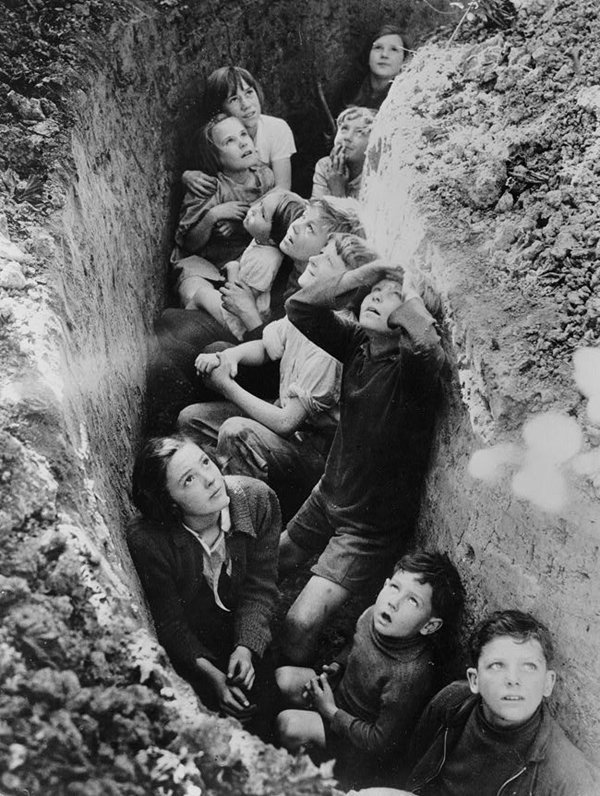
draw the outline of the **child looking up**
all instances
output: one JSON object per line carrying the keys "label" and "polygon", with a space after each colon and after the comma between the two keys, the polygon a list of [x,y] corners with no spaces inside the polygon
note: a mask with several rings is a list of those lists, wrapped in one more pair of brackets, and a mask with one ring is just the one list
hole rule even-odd
{"label": "child looking up", "polygon": [[[242,222],[250,205],[274,186],[273,173],[268,167],[260,163],[251,137],[242,123],[234,117],[219,113],[205,125],[201,132],[201,147],[205,161],[211,164],[217,173],[217,187],[207,200],[188,192],[184,198],[175,237],[176,244],[171,258],[177,278],[176,287],[182,306],[187,309],[195,308],[194,295],[207,279],[221,280],[220,270],[226,263],[239,257],[250,241],[250,235],[244,228]],[[216,231],[215,226],[220,220],[230,220],[231,233],[224,237]]]}
{"label": "child looking up", "polygon": [[[321,480],[283,533],[280,548],[280,573],[288,573],[317,553],[321,555],[311,570],[313,574],[288,612],[284,648],[292,662],[302,664],[311,661],[319,632],[329,616],[352,596],[372,587],[373,579],[388,573],[390,559],[400,554],[411,536],[419,508],[421,487],[427,464],[439,393],[438,375],[445,358],[435,326],[420,297],[404,279],[403,271],[380,261],[306,287],[290,298],[286,304],[289,320],[312,341],[343,364],[340,420]],[[358,325],[344,320],[332,310],[363,286],[373,286],[361,305]]]}
{"label": "child looking up", "polygon": [[[262,110],[264,103],[264,96],[261,86],[251,73],[241,67],[229,66],[214,70],[207,79],[203,99],[203,113],[206,119],[222,111],[239,119],[244,125],[255,144],[260,160],[271,167],[274,173],[276,185],[284,189],[290,189],[292,176],[291,159],[296,150],[293,134],[288,124],[282,119],[264,114]],[[187,188],[201,196],[214,192],[214,177],[201,171],[185,171],[182,179]]]}
{"label": "child looking up", "polygon": [[341,112],[337,119],[337,130],[332,151],[329,156],[321,158],[316,164],[313,178],[312,199],[328,195],[358,198],[361,184],[362,173],[370,131],[376,112],[370,108],[351,107]]}
{"label": "child looking up", "polygon": [[[254,296],[256,308],[263,320],[267,317],[270,306],[270,290],[284,256],[278,247],[297,214],[297,203],[302,201],[300,197],[290,192],[274,189],[260,199],[250,207],[243,221],[244,228],[254,238],[243,252],[239,261],[231,261],[224,266],[228,282],[237,282],[248,287]],[[222,295],[219,291],[217,284],[204,279],[202,284],[197,289],[190,303],[209,312],[215,319],[224,321],[234,336],[240,341],[247,328],[238,317],[222,306]]]}
{"label": "child looking up", "polygon": [[402,557],[380,591],[374,604],[359,617],[352,644],[319,674],[310,668],[287,666],[276,670],[277,682],[284,698],[295,707],[279,714],[277,722],[280,742],[293,753],[305,746],[319,749],[337,760],[336,776],[341,777],[345,787],[356,786],[358,781],[373,782],[376,772],[381,775],[392,759],[405,755],[411,735],[424,706],[434,691],[435,658],[432,637],[445,623],[453,633],[463,605],[463,588],[457,571],[447,556],[437,552],[416,551]]}
{"label": "child looking up", "polygon": [[[310,201],[307,208],[299,207],[300,215],[290,226],[280,245],[281,251],[292,259],[292,269],[285,288],[286,297],[297,289],[299,277],[303,272],[310,257],[321,252],[332,232],[350,232],[364,237],[364,231],[359,216],[360,205],[356,200],[331,197]],[[160,316],[155,327],[160,350],[160,360],[169,363],[169,367],[175,371],[181,383],[185,384],[187,394],[197,389],[196,358],[208,346],[219,342],[234,343],[238,342],[225,323],[217,320],[204,310],[189,311],[177,308],[168,308]],[[234,282],[228,282],[220,290],[224,308],[238,317],[245,327],[244,340],[261,339],[265,324],[256,309],[255,301],[248,288]],[[283,296],[276,302],[276,291],[272,290],[270,319],[275,319],[284,315]],[[268,390],[260,393],[267,397],[275,397],[277,393],[278,378],[272,383],[269,379]]]}
{"label": "child looking up", "polygon": [[[200,354],[196,360],[196,367],[204,382],[223,396],[224,401],[199,403],[187,407],[179,414],[178,427],[204,445],[216,445],[216,455],[226,473],[248,475],[268,482],[277,493],[287,518],[293,515],[321,475],[339,416],[337,407],[340,393],[341,365],[297,330],[285,317],[266,326],[261,340],[250,341],[217,353]],[[375,252],[358,236],[347,234],[333,234],[321,253],[311,257],[299,281],[300,285],[308,285],[359,266],[376,258]],[[239,365],[254,367],[278,360],[280,364],[279,398],[273,403],[259,398],[236,381]]]}
{"label": "child looking up", "polygon": [[[411,743],[410,756],[416,762],[407,781],[407,790],[420,796],[445,796],[450,793],[465,796],[496,796],[596,796],[600,791],[600,774],[570,742],[549,712],[546,701],[553,691],[556,675],[551,668],[553,649],[550,631],[533,616],[516,610],[494,612],[476,627],[470,641],[471,668],[467,669],[468,682],[454,682],[435,696],[422,715]],[[406,792],[393,789],[369,788],[359,792],[367,796],[397,796]]]}

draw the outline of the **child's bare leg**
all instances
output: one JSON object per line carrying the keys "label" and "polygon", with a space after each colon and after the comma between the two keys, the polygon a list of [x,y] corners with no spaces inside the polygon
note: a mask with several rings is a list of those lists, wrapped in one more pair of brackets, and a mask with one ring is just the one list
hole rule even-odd
{"label": "child's bare leg", "polygon": [[292,666],[284,666],[276,669],[275,676],[277,685],[284,699],[285,703],[297,707],[306,707],[306,703],[302,696],[305,686],[309,681],[317,676],[316,670],[308,667]]}
{"label": "child's bare leg", "polygon": [[240,269],[240,265],[239,261],[231,261],[225,264],[224,269],[227,275],[227,281],[234,282],[238,279]]}
{"label": "child's bare leg", "polygon": [[289,709],[281,712],[277,718],[277,731],[280,742],[287,750],[294,753],[306,746],[316,747],[321,749],[325,749],[325,732],[322,718],[316,711]]}
{"label": "child's bare leg", "polygon": [[293,663],[300,665],[309,663],[314,658],[319,634],[329,618],[334,613],[352,596],[349,591],[340,585],[319,576],[313,575],[298,596],[289,610],[285,620],[282,650]]}
{"label": "child's bare leg", "polygon": [[282,533],[279,543],[279,573],[280,577],[285,576],[304,563],[311,557],[311,553],[307,552],[293,541],[286,530]]}
{"label": "child's bare leg", "polygon": [[210,282],[200,277],[195,280],[196,284],[196,289],[184,307],[187,309],[194,309],[198,308],[203,309],[217,320],[222,321],[223,317],[222,312],[222,297],[218,289]]}

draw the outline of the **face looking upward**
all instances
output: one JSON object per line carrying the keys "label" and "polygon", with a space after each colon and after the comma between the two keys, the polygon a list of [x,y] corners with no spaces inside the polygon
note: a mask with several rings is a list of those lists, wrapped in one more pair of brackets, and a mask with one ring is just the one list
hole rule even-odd
{"label": "face looking upward", "polygon": [[243,222],[244,227],[249,234],[259,243],[265,243],[269,241],[271,233],[273,215],[281,197],[276,194],[267,194],[249,208]]}
{"label": "face looking upward", "polygon": [[438,629],[443,621],[432,616],[432,584],[419,582],[420,574],[399,570],[392,577],[387,579],[375,602],[373,618],[375,629],[382,635],[387,637],[408,638],[419,634],[427,635]]}
{"label": "face looking upward", "polygon": [[388,325],[389,316],[404,303],[404,294],[402,284],[394,280],[384,279],[374,285],[369,293],[362,302],[359,317],[359,323],[362,328],[375,333],[389,335],[391,331]]}
{"label": "face looking upward", "polygon": [[387,34],[376,39],[372,44],[369,57],[369,68],[371,73],[375,78],[391,80],[399,74],[404,60],[404,51],[402,38],[397,34]]}
{"label": "face looking upward", "polygon": [[261,112],[260,100],[255,89],[242,80],[236,91],[225,100],[222,106],[223,112],[227,113],[239,119],[251,134],[255,134]]}
{"label": "face looking upward", "polygon": [[362,168],[364,162],[366,149],[368,144],[370,129],[366,126],[362,115],[355,118],[344,118],[339,125],[334,141],[334,146],[343,146],[343,156],[346,161],[358,165]]}
{"label": "face looking upward", "polygon": [[327,243],[329,232],[321,216],[320,208],[309,206],[303,214],[291,224],[280,246],[282,252],[297,261],[304,262],[314,255],[319,254]]}
{"label": "face looking upward", "polygon": [[256,165],[258,161],[256,150],[250,135],[241,122],[233,117],[228,117],[215,125],[212,131],[212,139],[218,153],[218,157],[221,168],[225,173],[237,173]]}
{"label": "face looking upward", "polygon": [[229,498],[226,491],[223,477],[218,467],[198,446],[191,442],[187,442],[173,454],[166,468],[166,487],[171,498],[181,511],[184,522],[193,528],[211,515],[215,515],[229,504]]}
{"label": "face looking upward", "polygon": [[517,726],[527,721],[535,712],[545,697],[549,697],[552,692],[555,681],[555,672],[547,668],[547,664],[543,650],[539,642],[535,638],[524,641],[507,636],[495,637],[483,647],[476,668],[468,668],[467,673],[471,692],[481,695],[484,715],[490,724],[500,727]]}
{"label": "face looking upward", "polygon": [[298,283],[302,288],[317,281],[338,275],[340,275],[345,272],[346,266],[344,261],[337,251],[334,240],[327,243],[322,252],[309,258],[306,268],[299,278]]}

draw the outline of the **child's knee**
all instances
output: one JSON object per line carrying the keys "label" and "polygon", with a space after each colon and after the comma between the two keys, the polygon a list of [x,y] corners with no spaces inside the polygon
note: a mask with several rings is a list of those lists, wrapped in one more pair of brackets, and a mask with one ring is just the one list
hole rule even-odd
{"label": "child's knee", "polygon": [[276,730],[280,743],[287,749],[294,752],[301,745],[302,741],[298,734],[297,722],[295,718],[295,711],[291,710],[285,710],[278,714],[276,721]]}
{"label": "child's knee", "polygon": [[226,419],[221,426],[219,430],[219,447],[228,448],[247,442],[250,429],[246,418],[237,416]]}
{"label": "child's knee", "polygon": [[275,670],[275,677],[277,685],[283,697],[289,698],[296,696],[296,692],[298,689],[298,679],[297,675],[298,667],[292,666],[282,666]]}

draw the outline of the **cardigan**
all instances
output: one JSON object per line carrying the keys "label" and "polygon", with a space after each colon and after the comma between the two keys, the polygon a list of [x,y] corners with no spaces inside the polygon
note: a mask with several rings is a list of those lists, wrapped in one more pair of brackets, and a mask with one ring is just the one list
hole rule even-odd
{"label": "cardigan", "polygon": [[219,609],[203,575],[203,549],[189,532],[175,519],[167,526],[140,516],[130,524],[127,540],[131,555],[142,584],[155,623],[158,639],[175,665],[194,670],[196,658],[204,658],[217,665],[223,654],[213,642],[219,639],[219,626],[224,628],[223,636],[232,622],[232,649],[239,645],[245,646],[258,656],[262,656],[271,639],[270,623],[275,611],[278,594],[277,585],[278,544],[281,530],[281,513],[275,493],[263,482],[244,476],[225,476],[226,489],[230,499],[231,530],[226,534],[226,543],[231,562],[231,577],[223,574],[224,588],[219,591],[232,614]]}

